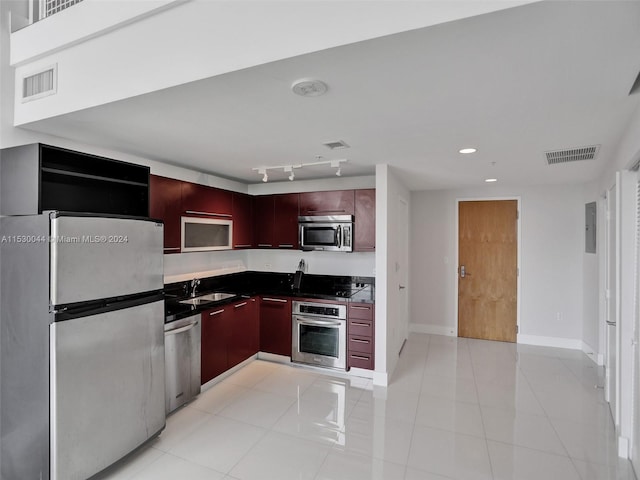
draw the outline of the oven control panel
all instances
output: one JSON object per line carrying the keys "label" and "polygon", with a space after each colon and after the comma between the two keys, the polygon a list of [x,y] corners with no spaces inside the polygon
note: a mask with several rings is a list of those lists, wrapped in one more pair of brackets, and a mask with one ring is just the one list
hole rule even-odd
{"label": "oven control panel", "polygon": [[295,315],[303,315],[327,317],[337,319],[346,319],[347,313],[346,305],[331,304],[307,302],[302,302],[294,301],[292,304],[292,313]]}

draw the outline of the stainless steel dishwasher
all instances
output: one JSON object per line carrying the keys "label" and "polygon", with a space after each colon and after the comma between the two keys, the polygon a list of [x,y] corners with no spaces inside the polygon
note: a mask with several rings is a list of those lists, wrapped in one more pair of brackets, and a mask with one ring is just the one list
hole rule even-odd
{"label": "stainless steel dishwasher", "polygon": [[165,360],[166,410],[167,414],[188,402],[201,392],[201,332],[200,315],[196,315],[165,324],[164,330],[165,340]]}

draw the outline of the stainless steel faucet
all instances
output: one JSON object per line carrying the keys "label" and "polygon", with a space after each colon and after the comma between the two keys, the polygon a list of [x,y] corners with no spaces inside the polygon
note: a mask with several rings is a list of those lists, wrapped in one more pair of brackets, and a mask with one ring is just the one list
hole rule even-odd
{"label": "stainless steel faucet", "polygon": [[306,268],[306,263],[304,259],[305,258],[302,258],[299,263],[297,269],[299,271],[304,272]]}
{"label": "stainless steel faucet", "polygon": [[198,286],[201,282],[200,279],[196,278],[195,278],[191,280],[190,284],[191,288],[191,292],[190,296],[193,297],[197,296],[196,295],[196,290]]}

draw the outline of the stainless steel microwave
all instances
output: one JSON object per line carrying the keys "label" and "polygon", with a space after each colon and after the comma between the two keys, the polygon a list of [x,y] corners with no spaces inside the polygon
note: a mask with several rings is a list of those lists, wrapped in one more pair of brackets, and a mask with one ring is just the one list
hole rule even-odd
{"label": "stainless steel microwave", "polygon": [[353,251],[353,232],[354,220],[352,215],[337,215],[333,216],[298,216],[300,246],[302,250],[339,251],[348,252]]}
{"label": "stainless steel microwave", "polygon": [[199,217],[186,217],[184,215],[181,219],[181,252],[190,252],[220,250],[225,250],[232,249],[232,233],[233,223],[231,219],[223,219]]}

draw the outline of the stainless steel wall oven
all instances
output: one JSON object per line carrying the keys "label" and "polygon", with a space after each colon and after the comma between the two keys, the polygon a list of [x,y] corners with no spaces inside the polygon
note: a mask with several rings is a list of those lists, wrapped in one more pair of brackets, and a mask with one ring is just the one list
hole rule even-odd
{"label": "stainless steel wall oven", "polygon": [[302,301],[293,301],[292,306],[292,361],[300,363],[333,368],[344,370],[346,366],[346,325],[347,309],[346,304],[336,304]]}

